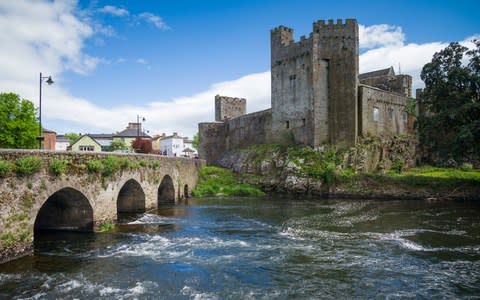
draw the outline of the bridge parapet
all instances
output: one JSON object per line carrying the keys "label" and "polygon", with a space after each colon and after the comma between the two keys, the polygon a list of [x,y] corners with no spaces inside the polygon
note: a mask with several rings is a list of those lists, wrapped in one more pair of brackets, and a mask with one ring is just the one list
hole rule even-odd
{"label": "bridge parapet", "polygon": [[118,212],[137,212],[157,208],[162,205],[171,205],[188,196],[197,183],[198,171],[205,164],[205,160],[142,154],[96,153],[60,152],[33,150],[20,150],[0,149],[0,263],[32,252],[34,235],[41,230],[60,230],[91,231],[103,222],[116,222]]}

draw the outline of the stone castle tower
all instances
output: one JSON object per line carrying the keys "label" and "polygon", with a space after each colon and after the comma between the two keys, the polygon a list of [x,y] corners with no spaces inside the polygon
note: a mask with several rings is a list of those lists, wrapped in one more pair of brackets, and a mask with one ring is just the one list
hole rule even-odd
{"label": "stone castle tower", "polygon": [[342,147],[354,145],[357,137],[357,118],[358,114],[357,103],[359,37],[358,32],[358,26],[356,20],[347,19],[345,23],[338,19],[335,25],[332,19],[326,23],[322,20],[313,23],[313,30],[308,39],[302,36],[299,42],[293,42],[293,30],[282,26],[271,30],[271,94],[272,116],[272,136],[280,136],[285,129],[293,131],[297,142],[316,147],[325,141]]}
{"label": "stone castle tower", "polygon": [[407,132],[408,127],[405,109],[407,98],[411,96],[411,77],[407,75],[395,75],[393,68],[375,71],[359,75],[359,34],[357,21],[353,19],[344,20],[316,21],[308,38],[302,36],[298,42],[293,40],[293,30],[284,26],[280,26],[271,30],[271,109],[246,114],[246,100],[242,98],[234,98],[216,95],[215,100],[215,122],[199,123],[200,144],[199,149],[200,157],[206,159],[208,164],[215,163],[227,151],[238,149],[257,144],[274,143],[294,143],[317,147],[325,143],[336,145],[339,149],[355,146],[358,135],[383,135],[402,134]]}

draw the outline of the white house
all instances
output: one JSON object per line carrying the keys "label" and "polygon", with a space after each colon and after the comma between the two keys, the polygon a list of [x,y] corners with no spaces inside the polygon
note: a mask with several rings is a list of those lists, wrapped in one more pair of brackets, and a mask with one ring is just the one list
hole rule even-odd
{"label": "white house", "polygon": [[160,154],[171,156],[183,156],[194,157],[196,152],[193,149],[192,145],[192,141],[187,138],[181,137],[175,131],[172,136],[164,136],[163,134],[160,140]]}
{"label": "white house", "polygon": [[70,140],[66,137],[63,135],[57,135],[56,140],[55,147],[55,151],[66,151],[68,147],[69,145],[70,147]]}

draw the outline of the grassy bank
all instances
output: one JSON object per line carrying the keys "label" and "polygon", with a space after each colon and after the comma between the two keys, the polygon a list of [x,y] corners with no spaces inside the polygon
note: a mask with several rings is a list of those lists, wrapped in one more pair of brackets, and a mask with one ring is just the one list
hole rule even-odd
{"label": "grassy bank", "polygon": [[423,167],[413,168],[400,173],[394,172],[390,172],[383,174],[372,174],[368,173],[360,174],[352,174],[349,176],[338,176],[337,181],[336,190],[353,193],[365,193],[416,194],[422,194],[441,195],[446,198],[450,197],[477,196],[480,191],[480,170],[474,169],[440,168],[425,166]]}
{"label": "grassy bank", "polygon": [[265,194],[259,189],[250,185],[242,183],[235,177],[231,170],[210,166],[201,168],[199,176],[199,180],[196,187],[192,192],[192,196],[264,196]]}

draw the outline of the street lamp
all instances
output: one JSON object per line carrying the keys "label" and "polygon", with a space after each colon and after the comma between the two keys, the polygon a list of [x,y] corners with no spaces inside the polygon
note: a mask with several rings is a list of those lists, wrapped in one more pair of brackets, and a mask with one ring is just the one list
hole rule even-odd
{"label": "street lamp", "polygon": [[137,150],[139,149],[140,145],[140,119],[143,123],[144,122],[146,121],[145,117],[140,117],[138,114],[137,117]]}
{"label": "street lamp", "polygon": [[52,76],[42,76],[42,74],[40,71],[39,84],[39,121],[40,125],[39,130],[39,138],[38,136],[39,144],[39,149],[43,148],[42,147],[42,140],[44,139],[43,135],[42,122],[42,83],[44,79],[47,79],[46,82],[49,85],[53,84],[54,82],[51,77]]}

